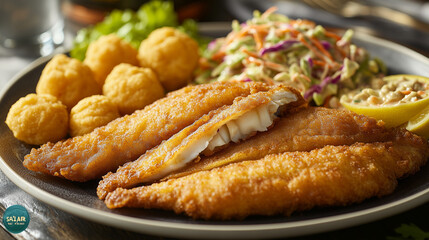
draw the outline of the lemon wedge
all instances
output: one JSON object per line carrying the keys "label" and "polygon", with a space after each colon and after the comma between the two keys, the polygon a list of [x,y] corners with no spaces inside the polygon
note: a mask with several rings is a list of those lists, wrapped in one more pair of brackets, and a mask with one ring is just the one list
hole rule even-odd
{"label": "lemon wedge", "polygon": [[397,75],[392,75],[383,77],[383,80],[388,81],[401,81],[403,79],[415,79],[420,81],[425,82],[429,84],[429,77],[419,76],[420,75],[402,74],[395,74]]}
{"label": "lemon wedge", "polygon": [[[410,102],[404,102],[393,104],[386,104],[374,105],[368,104],[363,106],[362,103],[356,103],[352,100],[353,96],[345,95],[341,98],[340,102],[344,107],[356,113],[365,115],[373,117],[378,120],[383,120],[386,127],[395,127],[405,123],[418,114],[429,105],[429,97],[425,97],[419,100]],[[410,80],[410,79],[415,80],[422,82],[426,85],[429,85],[429,78],[421,76],[401,74],[402,75],[391,75],[382,79],[388,82],[400,83],[401,81]],[[375,90],[374,91],[379,92],[382,90]]]}
{"label": "lemon wedge", "polygon": [[356,104],[344,102],[342,97],[340,103],[346,108],[354,112],[372,117],[378,120],[383,120],[386,127],[395,127],[400,125],[406,122],[411,118],[420,112],[423,108],[429,104],[429,98],[423,99],[416,102],[408,103],[401,104],[393,106],[361,106]]}
{"label": "lemon wedge", "polygon": [[419,113],[415,116],[411,118],[408,122],[406,129],[423,137],[427,139],[429,138],[429,106],[425,108]]}

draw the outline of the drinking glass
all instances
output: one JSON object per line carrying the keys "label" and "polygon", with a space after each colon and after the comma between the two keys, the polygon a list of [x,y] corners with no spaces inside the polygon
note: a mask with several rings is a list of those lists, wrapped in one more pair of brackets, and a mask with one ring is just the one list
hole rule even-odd
{"label": "drinking glass", "polygon": [[43,56],[51,54],[54,50],[64,42],[64,22],[61,10],[61,0],[0,0],[0,46],[7,50],[15,51],[17,54],[36,55]]}

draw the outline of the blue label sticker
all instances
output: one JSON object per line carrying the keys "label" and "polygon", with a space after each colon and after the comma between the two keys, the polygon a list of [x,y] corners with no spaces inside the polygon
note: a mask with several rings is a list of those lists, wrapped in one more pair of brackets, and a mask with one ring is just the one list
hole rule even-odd
{"label": "blue label sticker", "polygon": [[27,211],[23,206],[19,205],[15,205],[8,207],[5,211],[3,217],[3,223],[6,229],[12,233],[16,234],[21,232],[25,230],[28,226],[30,219],[29,215]]}

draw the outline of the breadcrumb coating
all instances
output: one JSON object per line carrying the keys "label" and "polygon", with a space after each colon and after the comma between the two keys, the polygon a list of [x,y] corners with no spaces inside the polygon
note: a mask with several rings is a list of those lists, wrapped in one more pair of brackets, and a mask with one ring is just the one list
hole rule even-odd
{"label": "breadcrumb coating", "polygon": [[90,68],[78,60],[68,57],[64,54],[60,54],[55,56],[51,59],[43,70],[35,90],[37,94],[49,94],[59,99],[69,110],[82,99],[92,95],[101,93],[101,87],[96,83],[92,72]]}
{"label": "breadcrumb coating", "polygon": [[307,210],[317,207],[343,206],[361,202],[372,197],[381,197],[393,192],[397,185],[397,179],[414,173],[426,163],[428,155],[427,143],[421,141],[416,145],[412,137],[409,141],[391,142],[357,143],[347,146],[327,146],[307,152],[290,152],[268,155],[261,159],[234,163],[207,171],[201,171],[183,177],[149,185],[128,189],[119,188],[107,195],[105,202],[109,208],[131,207],[150,208],[173,210],[177,213],[184,213],[192,218],[225,220],[234,219],[242,219],[250,215],[275,215],[280,214],[289,215],[295,212]]}
{"label": "breadcrumb coating", "polygon": [[134,48],[127,42],[123,40],[113,33],[108,35],[102,36],[98,39],[90,44],[87,50],[86,55],[84,62],[86,64],[91,68],[94,73],[95,79],[101,87],[104,83],[106,78],[115,66],[121,63],[127,63],[138,66],[137,54],[137,50]]}
{"label": "breadcrumb coating", "polygon": [[154,147],[189,125],[212,110],[230,104],[238,97],[243,97],[259,91],[267,91],[270,87],[261,83],[243,83],[235,82],[225,83],[221,82],[187,87],[170,93],[164,98],[160,99],[141,110],[137,110],[132,114],[121,117],[102,127],[96,129],[88,134],[67,139],[56,143],[45,144],[37,149],[33,148],[29,154],[25,156],[23,164],[28,169],[76,181],[84,181],[99,178],[108,172],[116,169],[127,162],[136,159],[148,150]]}
{"label": "breadcrumb coating", "polygon": [[68,112],[66,106],[53,96],[45,94],[36,94],[32,93],[19,99],[16,103],[11,106],[6,119],[6,123],[13,133],[16,138],[29,144],[38,145],[50,142],[55,142],[67,136],[68,128]]}
{"label": "breadcrumb coating", "polygon": [[138,57],[141,66],[152,68],[157,73],[159,80],[166,91],[176,90],[190,82],[193,76],[193,72],[197,66],[199,58],[198,46],[197,42],[179,30],[169,27],[163,27],[152,32],[141,44],[139,50]]}
{"label": "breadcrumb coating", "polygon": [[128,64],[124,63],[117,65],[107,77],[104,85],[103,86],[103,94],[109,97],[113,103],[117,105],[120,113],[123,115],[132,113],[136,110],[141,109],[159,99],[165,96],[164,90],[155,73],[149,68],[144,68],[138,67]]}
{"label": "breadcrumb coating", "polygon": [[86,134],[87,133],[92,132],[95,128],[103,126],[107,124],[120,116],[117,106],[107,97],[102,95],[94,95],[83,99],[76,105],[71,109],[70,116],[70,122],[69,124],[70,134],[72,137]]}

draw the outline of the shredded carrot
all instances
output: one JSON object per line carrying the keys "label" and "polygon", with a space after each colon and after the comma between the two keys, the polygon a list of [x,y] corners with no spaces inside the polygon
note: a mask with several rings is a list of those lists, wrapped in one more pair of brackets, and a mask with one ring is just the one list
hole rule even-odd
{"label": "shredded carrot", "polygon": [[243,48],[242,47],[241,51],[246,54],[255,58],[259,58],[258,54],[254,52],[247,50],[249,49]]}
{"label": "shredded carrot", "polygon": [[261,15],[261,18],[265,18],[267,17],[274,12],[275,12],[279,9],[277,8],[279,7],[273,6],[269,8]]}
{"label": "shredded carrot", "polygon": [[425,94],[425,91],[418,91],[417,94],[421,96]]}
{"label": "shredded carrot", "polygon": [[284,66],[270,61],[265,61],[261,59],[250,56],[251,57],[246,58],[247,63],[253,63],[259,66],[265,66],[271,69],[275,70],[279,72],[285,71],[288,69]]}
{"label": "shredded carrot", "polygon": [[304,25],[308,25],[312,28],[315,27],[315,22],[309,20],[303,19],[297,19],[295,20],[290,20],[290,24],[293,26],[297,25],[298,26]]}
{"label": "shredded carrot", "polygon": [[[233,31],[231,31],[225,38],[225,40],[224,45],[228,45],[230,43],[235,39],[237,38],[238,33],[237,33]],[[240,33],[242,31],[241,29]]]}
{"label": "shredded carrot", "polygon": [[262,25],[249,25],[244,27],[238,32],[233,34],[229,34],[226,39],[225,44],[226,45],[230,44],[234,40],[242,38],[248,35],[252,35],[260,46],[262,49],[263,43],[263,41],[269,30],[268,31],[269,26],[265,24],[260,24]]}
{"label": "shredded carrot", "polygon": [[260,59],[252,57],[249,57],[245,59],[250,63],[254,63],[259,66],[262,65],[263,65],[263,61]]}
{"label": "shredded carrot", "polygon": [[264,61],[264,65],[270,68],[279,72],[286,71],[287,71],[287,68],[285,66],[269,61]]}
{"label": "shredded carrot", "polygon": [[269,26],[265,24],[260,24],[262,25],[248,25],[242,28],[234,37],[234,39],[243,37],[254,32],[254,31],[265,32],[263,33],[268,33],[268,30]]}
{"label": "shredded carrot", "polygon": [[236,39],[241,38],[249,34],[249,30],[250,30],[249,26],[245,26],[247,27],[244,27],[236,34],[232,40]]}
{"label": "shredded carrot", "polygon": [[399,92],[403,93],[401,94],[407,95],[411,93],[411,91],[409,90],[404,90]]}
{"label": "shredded carrot", "polygon": [[254,40],[255,38],[256,46],[257,50],[261,50],[263,46],[263,39],[259,33],[260,32],[254,31],[253,34]]}
{"label": "shredded carrot", "polygon": [[252,57],[248,57],[244,60],[245,62],[245,64],[254,63],[259,66],[260,65],[262,64],[262,61],[256,58]]}
{"label": "shredded carrot", "polygon": [[305,39],[301,33],[298,37],[298,40],[301,42],[308,48],[315,53],[315,55],[319,58],[323,60],[324,59],[325,59],[323,55],[324,54],[322,54],[315,48],[308,43]]}
{"label": "shredded carrot", "polygon": [[214,54],[211,58],[213,60],[218,61],[222,61],[223,59],[226,55],[227,54],[223,51],[218,51],[218,52]]}
{"label": "shredded carrot", "polygon": [[340,36],[335,33],[329,31],[325,31],[325,34],[327,37],[335,39],[337,41],[338,41],[342,38]]}
{"label": "shredded carrot", "polygon": [[326,62],[324,61],[318,60],[316,59],[311,60],[313,61],[313,64],[320,66],[326,66]]}
{"label": "shredded carrot", "polygon": [[211,67],[210,64],[206,58],[200,58],[199,61],[199,65],[201,69],[205,70],[210,68]]}
{"label": "shredded carrot", "polygon": [[[327,37],[335,39],[336,43],[337,42],[343,38],[334,32],[330,31],[325,31],[325,36],[327,36]],[[334,48],[341,54],[342,58],[343,58],[347,57],[347,53],[340,47],[336,44],[334,44]]]}
{"label": "shredded carrot", "polygon": [[276,34],[281,36],[287,33],[291,33],[292,38],[293,37],[297,37],[300,32],[297,30],[293,28],[288,27],[288,28],[277,29],[276,32]]}
{"label": "shredded carrot", "polygon": [[299,75],[305,80],[308,82],[311,82],[311,79],[307,76],[303,74]]}
{"label": "shredded carrot", "polygon": [[249,26],[249,29],[251,29],[251,31],[257,31],[261,34],[268,34],[270,26],[269,26],[265,24],[261,25],[253,25]]}
{"label": "shredded carrot", "polygon": [[[288,65],[284,63],[280,63],[266,56],[260,56],[259,54],[266,41],[272,44],[297,40],[301,43],[296,57],[298,59],[311,57],[312,62],[317,69],[314,76],[305,75],[304,73],[293,74],[290,79],[290,84],[297,85],[303,92],[311,85],[313,78],[323,79],[327,76],[334,73],[338,73],[343,59],[351,54],[348,51],[348,46],[344,47],[337,43],[343,37],[334,30],[326,29],[323,39],[334,44],[329,48],[318,37],[308,35],[316,25],[314,21],[300,19],[284,21],[270,21],[269,17],[273,12],[277,11],[277,7],[271,7],[260,15],[262,21],[256,22],[251,21],[241,25],[237,30],[232,32],[226,36],[219,51],[215,53],[210,59],[204,59],[200,60],[200,65],[202,69],[210,69],[215,65],[224,61],[228,47],[232,43],[242,43],[246,45],[250,44],[249,48],[241,48],[238,50],[245,54],[246,58],[242,61],[243,69],[235,80],[241,80],[243,71],[248,67],[257,67],[261,74],[256,77],[255,81],[261,81],[271,84],[275,83],[274,79],[277,72],[288,72]],[[330,100],[336,100],[328,96],[325,100],[323,104],[328,105]],[[265,39],[274,32],[276,37],[269,39]],[[402,94],[409,94],[411,91],[403,91]],[[424,94],[428,93],[421,91],[417,94]],[[246,76],[243,81],[250,81]],[[271,50],[275,51],[279,49],[274,47]],[[251,43],[247,42],[250,38]],[[280,51],[279,55],[284,54]],[[278,58],[283,58],[283,55]]]}
{"label": "shredded carrot", "polygon": [[318,40],[313,37],[310,38],[310,39],[313,44],[326,56],[330,59],[333,60],[333,58],[331,54],[326,50]]}

